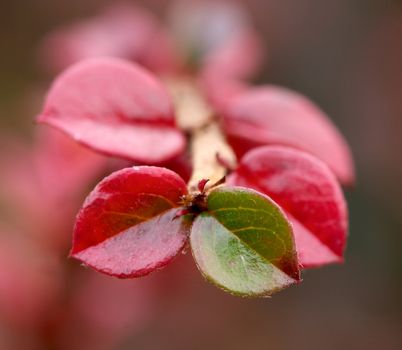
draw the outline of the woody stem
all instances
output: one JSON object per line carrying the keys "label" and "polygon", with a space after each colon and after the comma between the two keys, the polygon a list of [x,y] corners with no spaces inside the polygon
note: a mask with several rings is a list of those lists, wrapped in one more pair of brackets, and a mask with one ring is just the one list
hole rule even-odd
{"label": "woody stem", "polygon": [[179,127],[184,131],[190,134],[190,146],[193,172],[188,184],[189,192],[193,193],[197,192],[197,186],[199,181],[203,179],[209,179],[207,188],[220,180],[226,175],[228,166],[234,168],[236,164],[236,157],[233,151],[226,141],[225,137],[211,108],[205,100],[196,83],[190,79],[182,79],[180,80],[169,80],[167,85],[173,97],[176,113],[176,120]]}

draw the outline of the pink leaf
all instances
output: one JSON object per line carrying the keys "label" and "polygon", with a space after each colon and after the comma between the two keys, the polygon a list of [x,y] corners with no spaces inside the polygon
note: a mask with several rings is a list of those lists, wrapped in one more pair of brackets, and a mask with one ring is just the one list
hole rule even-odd
{"label": "pink leaf", "polygon": [[61,282],[62,270],[57,257],[51,254],[40,245],[19,232],[0,226],[0,321],[2,325],[8,324],[27,329],[34,329],[45,321],[56,304],[62,284]]}
{"label": "pink leaf", "polygon": [[342,183],[348,185],[354,183],[354,172],[351,154],[343,137],[324,113],[305,97],[289,90],[274,86],[266,86],[252,89],[231,99],[224,113],[224,124],[230,142],[235,149],[239,156],[254,147],[268,144],[290,146],[309,152],[326,162]]}
{"label": "pink leaf", "polygon": [[44,109],[38,120],[58,128],[68,134],[79,142],[105,154],[129,159],[138,162],[152,164],[166,161],[180,154],[184,147],[185,141],[183,135],[176,128],[170,98],[161,83],[149,73],[138,66],[120,59],[106,58],[98,58],[89,60],[76,64],[58,77],[52,86],[46,100]]}
{"label": "pink leaf", "polygon": [[274,200],[284,209],[293,225],[299,260],[304,267],[320,266],[324,264],[342,261],[347,235],[347,207],[340,187],[332,173],[324,163],[309,154],[291,148],[276,146],[263,146],[255,149],[247,153],[241,161],[237,170],[228,179],[229,184],[253,188],[269,196]]}
{"label": "pink leaf", "polygon": [[160,165],[161,166],[169,169],[173,171],[179,175],[185,182],[189,182],[192,172],[192,168],[190,156],[187,152],[183,152],[182,154],[175,158],[171,160]]}
{"label": "pink leaf", "polygon": [[246,79],[252,77],[257,72],[262,60],[262,51],[257,34],[250,28],[245,28],[229,39],[226,43],[206,57],[204,64],[204,69],[210,74],[214,74],[223,77],[234,79]]}
{"label": "pink leaf", "polygon": [[18,227],[35,236],[35,239],[55,248],[65,248],[74,216],[82,200],[82,196],[104,172],[108,162],[107,158],[89,150],[75,142],[59,131],[49,127],[42,127],[36,136],[34,145],[29,145],[21,140],[13,139],[7,142],[3,137],[1,144],[0,161],[6,165],[0,175],[0,195],[7,204],[8,218],[14,220]]}
{"label": "pink leaf", "polygon": [[32,156],[35,163],[35,170],[37,170],[39,185],[41,192],[47,191],[55,200],[60,200],[65,201],[69,198],[82,194],[83,190],[87,190],[89,185],[93,183],[104,171],[108,164],[108,159],[76,143],[67,136],[58,130],[48,127],[44,127],[39,129],[36,138],[36,142]]}
{"label": "pink leaf", "polygon": [[206,98],[213,108],[217,114],[224,114],[226,107],[231,101],[231,100],[245,92],[250,87],[243,81],[239,80],[225,77],[214,72],[203,71],[199,78],[199,79],[202,90]]}
{"label": "pink leaf", "polygon": [[42,45],[40,54],[44,66],[55,71],[59,71],[82,60],[95,57],[106,56],[116,57],[129,59],[141,64],[152,70],[163,71],[175,69],[176,61],[173,51],[173,46],[169,41],[168,35],[163,31],[159,22],[153,15],[145,10],[127,3],[123,4],[119,3],[111,5],[95,16],[78,21],[59,28],[46,37]]}
{"label": "pink leaf", "polygon": [[189,222],[184,218],[176,218],[182,196],[187,193],[186,184],[176,173],[164,168],[140,166],[125,169],[118,171],[101,181],[87,198],[78,216],[74,230],[74,237],[71,255],[99,271],[122,278],[137,277],[147,274],[158,268],[165,266],[181,251],[187,241]]}
{"label": "pink leaf", "polygon": [[247,12],[240,2],[221,0],[199,0],[197,1],[180,1],[176,2],[170,13],[172,31],[178,46],[191,63],[199,64],[203,70],[229,78],[243,79],[248,78],[254,74],[260,66],[262,53],[259,37],[252,27],[251,21]]}
{"label": "pink leaf", "polygon": [[63,330],[61,340],[64,349],[93,349],[102,350],[118,348],[121,343],[149,327],[149,323],[157,317],[158,289],[155,279],[140,280],[117,280],[93,271],[82,270],[75,272],[71,302],[63,308],[67,314],[63,321]]}

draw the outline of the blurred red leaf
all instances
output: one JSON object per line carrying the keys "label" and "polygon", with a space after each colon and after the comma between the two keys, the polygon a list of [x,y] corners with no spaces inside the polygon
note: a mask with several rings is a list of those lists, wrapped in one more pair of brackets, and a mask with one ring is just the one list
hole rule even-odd
{"label": "blurred red leaf", "polygon": [[167,162],[160,165],[161,166],[169,169],[180,175],[181,178],[187,183],[190,179],[192,172],[192,166],[190,156],[187,152],[183,152],[182,154],[175,158]]}
{"label": "blurred red leaf", "polygon": [[44,110],[37,120],[59,128],[79,142],[105,154],[125,158],[147,164],[164,162],[178,155],[182,152],[185,143],[184,136],[176,128],[170,98],[161,83],[149,73],[138,66],[120,59],[106,58],[98,58],[89,60],[76,64],[58,77],[52,86],[46,100]]}
{"label": "blurred red leaf", "polygon": [[259,70],[262,55],[262,51],[258,36],[251,28],[247,28],[230,38],[226,43],[206,57],[204,63],[204,69],[210,74],[214,74],[223,77],[235,79],[246,79],[251,77]]}
{"label": "blurred red leaf", "polygon": [[17,232],[0,226],[0,322],[5,321],[15,327],[20,328],[34,329],[40,327],[40,323],[46,320],[47,314],[55,305],[59,296],[62,272],[57,257],[49,253],[33,241]]}
{"label": "blurred red leaf", "polygon": [[241,161],[237,170],[229,176],[228,183],[230,184],[252,188],[269,196],[274,200],[284,209],[293,225],[297,249],[300,263],[305,267],[318,266],[329,263],[342,261],[346,241],[348,221],[346,204],[340,187],[332,173],[324,163],[309,154],[291,148],[276,146],[266,146],[254,149],[245,155]]}
{"label": "blurred red leaf", "polygon": [[103,170],[108,166],[108,159],[78,144],[58,130],[48,127],[39,129],[36,138],[36,142],[34,148],[33,158],[34,160],[41,192],[46,191],[57,200],[67,201],[68,196],[73,196],[79,194],[95,181],[101,175]]}
{"label": "blurred red leaf", "polygon": [[68,237],[65,233],[71,229],[74,214],[79,207],[83,193],[102,175],[108,164],[107,158],[99,155],[81,146],[59,131],[49,127],[45,127],[40,129],[32,146],[13,137],[9,141],[1,140],[2,152],[0,152],[0,160],[5,165],[0,175],[0,195],[5,202],[8,218],[14,221],[19,228],[34,235],[47,245],[59,248],[63,247],[67,242]]}
{"label": "blurred red leaf", "polygon": [[220,115],[220,114],[224,113],[226,107],[230,102],[234,98],[249,89],[249,85],[243,81],[226,77],[216,74],[213,72],[204,71],[199,77],[200,85],[204,94],[216,113]]}
{"label": "blurred red leaf", "polygon": [[103,56],[119,57],[129,59],[141,64],[154,71],[168,71],[176,69],[178,62],[168,35],[154,16],[146,10],[127,3],[118,3],[107,7],[98,15],[75,22],[58,29],[47,36],[42,44],[40,53],[42,62],[46,69],[50,68],[55,71],[59,71],[73,64],[85,59]]}
{"label": "blurred red leaf", "polygon": [[86,200],[83,207],[78,215],[74,231],[73,247],[70,255],[99,271],[122,278],[137,277],[147,274],[169,263],[181,250],[187,241],[189,223],[183,218],[175,218],[181,198],[187,193],[186,183],[175,173],[164,168],[140,166],[124,169],[114,173],[99,183]]}
{"label": "blurred red leaf", "polygon": [[177,45],[190,62],[200,64],[201,69],[227,78],[246,79],[253,75],[259,67],[262,55],[260,39],[252,27],[252,22],[240,2],[221,0],[217,1],[205,0],[199,1],[177,1],[170,13],[170,20],[173,37],[176,39]]}
{"label": "blurred red leaf", "polygon": [[322,111],[306,98],[299,94],[286,89],[274,86],[264,86],[250,89],[232,99],[223,114],[224,126],[230,142],[239,156],[243,155],[246,151],[254,147],[268,144],[288,146],[294,147],[311,153],[328,164],[342,183],[348,185],[354,183],[354,173],[352,157],[344,139],[337,129]]}
{"label": "blurred red leaf", "polygon": [[155,279],[137,280],[119,280],[91,271],[81,269],[79,274],[75,275],[73,292],[69,306],[62,308],[67,314],[63,322],[60,349],[89,349],[106,350],[118,348],[121,343],[139,333],[148,327],[150,322],[157,317],[158,286]]}

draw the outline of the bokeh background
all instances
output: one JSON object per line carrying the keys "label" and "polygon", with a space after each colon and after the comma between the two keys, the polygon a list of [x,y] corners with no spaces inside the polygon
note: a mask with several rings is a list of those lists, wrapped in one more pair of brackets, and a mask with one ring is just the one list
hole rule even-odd
{"label": "bokeh background", "polygon": [[[169,268],[138,281],[112,281],[67,260],[68,243],[49,256],[33,238],[26,242],[25,225],[14,225],[13,221],[26,221],[21,212],[10,214],[9,201],[1,200],[0,249],[0,349],[301,349],[402,349],[402,46],[402,3],[397,0],[250,0],[242,2],[249,11],[267,46],[265,66],[256,81],[275,83],[297,90],[310,97],[328,113],[350,142],[357,168],[357,185],[347,195],[350,208],[350,235],[345,264],[304,272],[304,283],[276,295],[271,299],[250,300],[231,297],[203,281],[188,254],[175,261]],[[22,139],[29,147],[34,137],[34,117],[40,110],[44,92],[53,76],[39,65],[38,47],[47,33],[62,24],[93,15],[111,1],[91,0],[52,1],[48,0],[0,1],[0,101],[1,173],[7,173],[12,163],[24,156],[15,151],[15,138]],[[145,0],[135,2],[163,17],[172,1]],[[50,220],[60,209],[53,205],[44,221]],[[25,175],[29,176],[30,168],[25,162]],[[33,273],[31,266],[40,266]]]}

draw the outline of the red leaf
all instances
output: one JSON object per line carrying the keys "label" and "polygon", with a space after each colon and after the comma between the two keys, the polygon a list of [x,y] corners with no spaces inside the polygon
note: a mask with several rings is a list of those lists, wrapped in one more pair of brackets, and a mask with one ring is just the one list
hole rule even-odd
{"label": "red leaf", "polygon": [[324,163],[307,153],[285,147],[275,146],[266,146],[254,149],[245,155],[241,161],[237,170],[228,179],[229,184],[252,188],[269,196],[274,200],[284,209],[293,225],[299,260],[304,267],[312,267],[334,262],[339,262],[343,260],[343,252],[345,247],[347,232],[347,207],[340,187],[332,173]]}
{"label": "red leaf", "polygon": [[190,179],[192,172],[191,158],[189,154],[187,152],[183,152],[182,154],[175,158],[171,160],[160,165],[161,166],[169,169],[180,175],[181,178],[187,183]]}
{"label": "red leaf", "polygon": [[204,69],[210,73],[208,74],[215,74],[223,77],[235,79],[246,79],[254,76],[260,66],[262,56],[262,52],[258,35],[250,28],[244,28],[231,38],[222,46],[207,56],[204,63],[205,67]]}
{"label": "red leaf", "polygon": [[180,252],[187,240],[189,224],[184,218],[176,218],[181,197],[187,193],[186,184],[176,173],[164,168],[141,166],[123,169],[102,180],[87,198],[82,209],[78,215],[74,230],[74,237],[71,255],[99,271],[122,278],[137,277],[147,274],[158,268],[165,266]]}
{"label": "red leaf", "polygon": [[225,77],[221,75],[206,71],[201,74],[199,78],[202,90],[205,96],[217,114],[222,114],[226,109],[227,104],[229,104],[232,99],[240,95],[246,91],[250,87],[243,81],[239,80]]}
{"label": "red leaf", "polygon": [[[43,193],[49,191],[49,197],[60,200],[65,201],[77,194],[82,195],[84,189],[87,192],[89,183],[91,186],[105,170],[109,159],[78,144],[58,130],[48,127],[41,127],[37,132],[35,145],[32,156],[35,166],[33,170],[37,170],[38,176],[38,190]],[[34,175],[31,172],[30,176]]]}
{"label": "red leaf", "polygon": [[170,98],[161,83],[149,73],[138,66],[119,59],[107,58],[99,58],[89,60],[76,64],[58,77],[49,92],[44,109],[38,120],[58,128],[68,134],[79,142],[108,155],[117,156],[143,163],[151,164],[166,161],[180,154],[184,147],[185,142],[184,137],[176,128]]}
{"label": "red leaf", "polygon": [[100,350],[115,349],[127,339],[136,335],[148,327],[150,322],[158,317],[157,306],[159,288],[154,279],[142,280],[132,280],[120,281],[98,273],[90,271],[81,270],[76,273],[72,291],[71,302],[64,307],[66,315],[63,319],[61,337],[60,341],[63,345],[63,349],[95,349]]}
{"label": "red leaf", "polygon": [[16,139],[6,141],[7,137],[1,137],[0,163],[7,164],[0,173],[0,195],[7,204],[8,218],[13,220],[26,231],[35,236],[36,240],[54,248],[64,248],[70,239],[71,225],[76,212],[82,201],[82,196],[105,171],[108,164],[108,159],[78,144],[59,131],[49,127],[44,127],[37,130],[38,132],[35,136],[35,142],[31,145]]}
{"label": "red leaf", "polygon": [[61,277],[63,272],[61,268],[59,259],[55,255],[51,254],[39,244],[28,238],[24,232],[14,231],[2,226],[0,226],[0,321],[3,329],[4,325],[11,325],[25,329],[35,329],[46,320],[49,314],[59,300],[59,295],[62,285]]}
{"label": "red leaf", "polygon": [[127,3],[117,3],[107,7],[100,13],[95,16],[78,21],[59,28],[46,37],[42,45],[40,54],[45,68],[55,71],[60,71],[75,63],[88,58],[106,56],[130,59],[141,64],[152,70],[163,71],[175,69],[177,63],[173,51],[173,45],[169,42],[168,33],[162,30],[160,23],[152,14],[143,9]]}
{"label": "red leaf", "polygon": [[328,164],[342,183],[347,185],[354,182],[354,172],[352,158],[345,140],[326,115],[305,97],[289,90],[274,86],[266,86],[252,89],[236,97],[228,104],[223,116],[226,131],[230,142],[240,156],[253,147],[269,144],[294,147],[311,153]]}
{"label": "red leaf", "polygon": [[252,27],[251,21],[247,12],[240,2],[208,0],[199,0],[197,1],[177,1],[170,11],[171,27],[179,48],[193,64],[199,63],[202,69],[213,74],[217,74],[225,78],[240,79],[250,78],[260,66],[262,53],[259,37]]}

